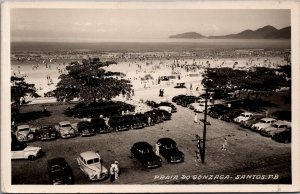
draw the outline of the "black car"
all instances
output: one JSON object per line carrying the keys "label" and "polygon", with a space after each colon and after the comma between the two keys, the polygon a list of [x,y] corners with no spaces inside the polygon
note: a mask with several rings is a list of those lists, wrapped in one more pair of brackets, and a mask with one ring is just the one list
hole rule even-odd
{"label": "black car", "polygon": [[87,136],[91,136],[95,135],[95,130],[91,122],[86,121],[82,121],[78,123],[77,126],[77,130],[79,134],[83,137]]}
{"label": "black car", "polygon": [[228,108],[223,105],[216,105],[212,106],[209,110],[208,115],[213,118],[217,118],[221,117],[225,112],[226,114],[226,112]]}
{"label": "black car", "polygon": [[[147,116],[146,114],[142,113],[137,113],[135,116],[136,118],[146,126],[148,125],[148,119],[149,115]],[[155,124],[152,122],[150,124],[151,126]],[[152,121],[152,117],[151,120]]]}
{"label": "black car", "polygon": [[177,109],[174,104],[173,104],[169,102],[161,102],[158,104],[158,108],[160,106],[167,106],[172,108],[172,111],[170,112],[174,113],[177,112]]}
{"label": "black car", "polygon": [[145,142],[138,142],[134,144],[131,149],[131,154],[133,158],[135,158],[140,161],[145,168],[157,168],[161,166],[161,158],[154,153],[153,148],[149,143]]}
{"label": "black car", "polygon": [[159,145],[159,151],[160,155],[161,155],[166,159],[168,163],[176,163],[183,162],[184,160],[184,154],[180,151],[178,150],[176,142],[170,138],[162,138],[157,141],[158,146]]}
{"label": "black car", "polygon": [[108,123],[111,129],[114,129],[116,131],[125,131],[130,129],[130,126],[126,125],[125,126],[124,120],[122,116],[112,116],[111,118],[110,116]]}
{"label": "black car", "polygon": [[71,168],[64,158],[58,157],[56,158],[54,158],[47,161],[47,166],[50,183],[55,185],[60,184],[74,184],[74,177],[73,172]]}
{"label": "black car", "polygon": [[145,127],[145,123],[139,120],[138,117],[137,117],[134,115],[123,115],[123,119],[124,125],[130,128],[131,129],[140,129]]}
{"label": "black car", "polygon": [[102,118],[93,118],[92,120],[91,118],[91,123],[96,133],[100,134],[104,133],[108,133],[111,132],[111,131],[107,125],[106,124],[104,119]]}
{"label": "black car", "polygon": [[154,113],[158,115],[163,121],[170,120],[171,120],[171,118],[172,114],[167,111],[159,109],[154,109],[154,111],[153,109]]}
{"label": "black car", "polygon": [[158,115],[156,111],[152,110],[150,111],[148,111],[144,113],[147,118],[150,117],[151,117],[152,123],[152,125],[156,124],[161,123],[163,122],[163,118]]}
{"label": "black car", "polygon": [[186,96],[184,95],[176,95],[178,96],[174,96],[172,99],[172,102],[177,103],[177,101]]}
{"label": "black car", "polygon": [[184,106],[182,107],[186,107],[190,104],[196,102],[197,99],[199,99],[199,97],[193,96],[185,96],[177,100],[176,104],[179,105]]}
{"label": "black car", "polygon": [[227,122],[232,122],[234,118],[238,117],[243,111],[239,109],[231,109],[227,111],[226,112],[226,113],[221,116],[221,120],[223,120]]}
{"label": "black car", "polygon": [[273,136],[272,135],[272,139],[278,142],[283,143],[290,143],[291,141],[291,129],[277,133]]}
{"label": "black car", "polygon": [[57,139],[58,135],[58,133],[55,129],[55,128],[49,125],[45,125],[43,126],[42,126],[36,130],[36,138],[43,141],[46,140],[52,140]]}

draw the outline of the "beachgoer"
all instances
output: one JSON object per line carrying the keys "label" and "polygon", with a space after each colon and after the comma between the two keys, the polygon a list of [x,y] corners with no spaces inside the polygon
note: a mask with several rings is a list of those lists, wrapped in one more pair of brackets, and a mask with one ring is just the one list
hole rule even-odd
{"label": "beachgoer", "polygon": [[151,120],[152,120],[150,116],[148,118],[148,126],[151,126]]}
{"label": "beachgoer", "polygon": [[156,143],[155,147],[156,149],[156,155],[159,156],[160,152],[159,146],[160,148],[161,144],[160,143]]}
{"label": "beachgoer", "polygon": [[194,123],[198,123],[198,120],[196,112],[194,118]]}
{"label": "beachgoer", "polygon": [[120,162],[116,161],[114,163],[115,176],[115,180],[117,180],[119,176],[119,163]]}
{"label": "beachgoer", "polygon": [[224,143],[222,145],[222,150],[226,151],[228,146],[227,140],[228,139],[224,138]]}
{"label": "beachgoer", "polygon": [[110,180],[112,184],[115,180],[115,168],[114,164],[111,164],[110,171]]}

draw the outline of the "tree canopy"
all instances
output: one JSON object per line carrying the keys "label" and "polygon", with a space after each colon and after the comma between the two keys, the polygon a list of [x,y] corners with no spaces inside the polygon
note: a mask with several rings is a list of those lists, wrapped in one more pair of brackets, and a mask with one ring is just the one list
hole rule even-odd
{"label": "tree canopy", "polygon": [[52,95],[57,98],[58,101],[65,101],[69,102],[76,98],[87,103],[96,102],[103,99],[108,100],[119,95],[123,91],[129,91],[132,86],[129,80],[123,79],[124,74],[117,72],[112,72],[104,70],[103,67],[107,66],[114,63],[113,61],[107,62],[102,62],[97,58],[95,59],[83,60],[82,63],[76,62],[72,62],[65,68],[68,72],[67,74],[63,74],[59,76],[60,81],[58,83],[55,90],[52,91]]}
{"label": "tree canopy", "polygon": [[271,91],[287,85],[288,81],[285,74],[280,73],[281,70],[263,67],[258,67],[247,70],[249,71],[244,70],[240,70],[229,68],[208,68],[205,73],[202,83],[205,87],[208,87],[214,89],[235,89],[233,90],[247,89],[257,91]]}
{"label": "tree canopy", "polygon": [[34,84],[31,84],[27,83],[23,77],[11,76],[11,99],[12,103],[18,111],[21,105],[25,104],[25,98],[26,96],[37,97],[41,97],[36,93],[36,89]]}

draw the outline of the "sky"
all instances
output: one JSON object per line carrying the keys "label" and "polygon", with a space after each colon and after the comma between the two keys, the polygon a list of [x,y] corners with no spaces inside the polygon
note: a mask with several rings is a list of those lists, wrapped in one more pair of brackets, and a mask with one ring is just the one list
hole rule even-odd
{"label": "sky", "polygon": [[224,35],[238,33],[247,29],[255,30],[267,25],[271,25],[279,29],[286,27],[291,25],[290,10],[214,10],[200,9],[196,10],[154,9],[121,9],[42,9],[15,9],[11,9],[11,41],[33,41],[66,42],[116,41],[149,41],[162,39],[166,39],[171,35],[187,32],[197,32],[205,36],[211,36]]}

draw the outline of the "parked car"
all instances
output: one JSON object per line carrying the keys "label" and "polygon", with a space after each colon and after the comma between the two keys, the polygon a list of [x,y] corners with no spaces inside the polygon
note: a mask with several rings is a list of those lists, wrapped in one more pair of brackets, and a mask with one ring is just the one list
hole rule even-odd
{"label": "parked car", "polygon": [[41,147],[28,146],[26,143],[17,141],[12,141],[11,144],[11,159],[25,159],[34,160],[38,158],[41,158],[44,154],[44,153],[41,148]]}
{"label": "parked car", "polygon": [[168,106],[160,106],[158,107],[157,108],[157,109],[162,110],[164,110],[170,113],[172,113],[172,108]]}
{"label": "parked car", "polygon": [[273,118],[262,118],[258,123],[254,124],[251,126],[251,130],[255,131],[259,131],[268,127],[272,125],[271,124],[275,123],[276,121],[277,123],[277,120]]}
{"label": "parked car", "polygon": [[163,121],[167,120],[171,120],[171,118],[172,114],[167,111],[163,110],[159,110],[155,109],[154,110],[153,109],[154,113],[158,115]]}
{"label": "parked car", "polygon": [[199,102],[195,102],[190,104],[187,106],[187,107],[192,110],[194,110],[195,107],[200,105],[200,103]]}
{"label": "parked car", "polygon": [[63,121],[58,123],[60,124],[56,126],[55,127],[58,132],[60,137],[63,138],[67,138],[76,137],[76,133],[74,127],[72,127],[71,123],[68,121]]}
{"label": "parked car", "polygon": [[193,96],[186,96],[182,98],[181,97],[178,101],[177,99],[177,104],[183,106],[183,107],[187,107],[189,103],[190,104],[196,102],[197,99],[199,99],[199,97]]}
{"label": "parked car", "polygon": [[148,117],[152,117],[151,118],[153,125],[155,124],[162,123],[164,121],[162,117],[159,116],[156,112],[157,111],[152,110],[150,111],[148,111],[144,113],[148,120]]}
{"label": "parked car", "polygon": [[20,125],[15,127],[14,126],[13,131],[16,136],[18,140],[18,141],[22,142],[26,142],[33,141],[35,138],[35,134],[33,130],[28,126],[30,125]]}
{"label": "parked car", "polygon": [[272,123],[270,127],[265,128],[261,130],[260,129],[260,134],[264,136],[271,137],[275,135],[277,133],[287,130],[288,126],[287,123],[278,121],[279,122]]}
{"label": "parked car", "polygon": [[172,99],[172,102],[177,103],[177,101],[186,96],[184,95],[176,95],[178,96],[174,96]]}
{"label": "parked car", "polygon": [[251,128],[252,125],[258,122],[259,122],[260,118],[261,119],[265,117],[261,115],[253,115],[250,119],[245,121],[241,121],[241,125],[239,126],[247,128]]}
{"label": "parked car", "polygon": [[273,136],[272,135],[272,139],[278,142],[283,143],[290,143],[291,141],[291,128],[288,128],[287,130],[277,133]]}
{"label": "parked car", "polygon": [[91,124],[96,133],[100,134],[107,133],[111,132],[111,131],[103,118],[92,118],[91,120]]}
{"label": "parked car", "polygon": [[183,162],[184,160],[184,154],[180,151],[178,150],[176,142],[170,138],[162,138],[157,141],[157,144],[161,145],[159,147],[159,151],[160,155],[161,155],[166,159],[168,163],[176,163]]}
{"label": "parked car", "polygon": [[177,109],[174,104],[173,104],[169,102],[161,102],[157,105],[160,106],[164,106],[171,107],[171,111],[172,113],[177,112]]}
{"label": "parked car", "polygon": [[57,139],[58,136],[58,132],[54,129],[55,128],[49,125],[44,125],[42,126],[36,130],[36,139],[43,140],[41,141],[48,140],[52,140]]}
{"label": "parked car", "polygon": [[89,181],[93,181],[102,180],[106,178],[109,174],[107,168],[104,167],[102,163],[102,160],[99,154],[99,153],[92,151],[85,151],[87,152],[82,152],[76,160],[77,160],[77,162],[78,166],[85,175],[89,180]]}
{"label": "parked car", "polygon": [[221,118],[222,115],[225,114],[228,109],[228,108],[221,104],[217,104],[219,105],[214,105],[209,109],[208,114],[210,117],[215,118]]}
{"label": "parked car", "polygon": [[139,118],[134,115],[124,115],[123,118],[124,125],[130,128],[131,129],[140,129],[145,127],[146,125],[146,124],[138,119]]}
{"label": "parked car", "polygon": [[221,117],[221,120],[223,120],[227,122],[232,122],[234,118],[241,114],[242,112],[244,112],[239,109],[230,109],[224,113]]}
{"label": "parked car", "polygon": [[[194,112],[201,113],[203,113],[205,110],[205,104],[199,104],[199,105],[194,107]],[[207,109],[208,111],[211,107],[212,105],[209,101],[207,104]]]}
{"label": "parked car", "polygon": [[252,119],[253,113],[248,112],[244,112],[242,113],[238,116],[239,117],[234,118],[234,122],[239,123],[243,122],[241,121],[246,121],[250,119],[251,117]]}
{"label": "parked car", "polygon": [[108,123],[111,129],[114,129],[116,131],[122,131],[129,130],[130,128],[130,126],[124,125],[124,121],[122,116],[112,116],[111,118],[110,116]]}
{"label": "parked car", "polygon": [[56,157],[58,158],[54,158],[47,161],[47,167],[49,179],[51,184],[57,185],[60,184],[74,184],[74,177],[72,169],[65,159],[61,157]]}
{"label": "parked car", "polygon": [[94,127],[91,122],[87,121],[82,121],[78,123],[77,126],[77,131],[80,135],[80,136],[84,137],[88,136],[92,136],[96,134],[95,131]]}
{"label": "parked car", "polygon": [[145,168],[156,168],[161,166],[161,158],[154,153],[153,148],[149,143],[143,141],[141,142],[134,143],[131,149],[131,154],[133,158],[135,158],[140,161]]}

